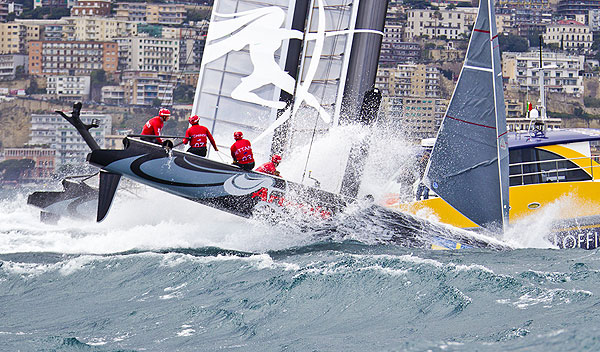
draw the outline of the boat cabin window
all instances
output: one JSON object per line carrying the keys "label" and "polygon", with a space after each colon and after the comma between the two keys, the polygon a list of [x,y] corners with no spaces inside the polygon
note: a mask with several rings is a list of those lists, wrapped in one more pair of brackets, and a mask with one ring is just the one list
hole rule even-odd
{"label": "boat cabin window", "polygon": [[510,186],[556,182],[585,181],[593,178],[573,162],[557,154],[543,150],[534,148],[525,148],[527,149],[512,150],[509,155],[510,169]]}

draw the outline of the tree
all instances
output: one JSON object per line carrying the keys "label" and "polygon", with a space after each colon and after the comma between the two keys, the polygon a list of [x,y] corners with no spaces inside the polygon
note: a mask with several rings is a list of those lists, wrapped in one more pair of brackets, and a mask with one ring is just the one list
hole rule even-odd
{"label": "tree", "polygon": [[195,22],[203,20],[209,20],[211,15],[211,10],[209,9],[207,10],[201,9],[197,10],[188,10],[186,14],[186,17],[185,22],[195,21],[193,22]]}
{"label": "tree", "polygon": [[92,88],[100,88],[106,85],[107,84],[106,73],[105,71],[101,69],[102,70],[96,70],[92,71],[90,75],[91,79],[91,84]]}
{"label": "tree", "polygon": [[158,98],[154,98],[152,101],[152,106],[155,107],[161,107],[162,105],[162,101]]}
{"label": "tree", "polygon": [[190,85],[182,84],[180,85],[179,85],[174,89],[173,96],[174,101],[180,103],[192,103],[194,99],[195,92],[195,88]]}
{"label": "tree", "polygon": [[499,43],[499,48],[501,52],[526,52],[529,48],[528,41],[522,37],[510,34],[503,34],[498,37]]}
{"label": "tree", "polygon": [[431,3],[429,1],[423,0],[405,0],[404,3],[404,4],[413,9],[426,9],[431,7]]}

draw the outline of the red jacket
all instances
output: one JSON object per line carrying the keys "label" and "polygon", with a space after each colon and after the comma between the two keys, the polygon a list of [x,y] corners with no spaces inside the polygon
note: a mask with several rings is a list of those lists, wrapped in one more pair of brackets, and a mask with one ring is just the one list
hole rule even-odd
{"label": "red jacket", "polygon": [[215,142],[209,130],[204,126],[196,124],[188,128],[185,135],[186,138],[183,139],[183,143],[186,145],[191,138],[190,147],[198,148],[199,147],[207,147],[207,138],[209,139],[214,149],[218,150]]}
{"label": "red jacket", "polygon": [[[142,130],[141,135],[160,135],[162,129],[164,125],[164,122],[161,117],[157,116],[156,116],[147,121]],[[162,144],[162,139],[157,137],[157,141]]]}
{"label": "red jacket", "polygon": [[248,140],[244,139],[240,139],[235,142],[231,147],[231,154],[233,159],[240,164],[248,164],[254,162],[251,144]]}
{"label": "red jacket", "polygon": [[276,175],[276,167],[273,162],[268,162],[264,164],[255,169],[255,171],[263,173],[272,175]]}

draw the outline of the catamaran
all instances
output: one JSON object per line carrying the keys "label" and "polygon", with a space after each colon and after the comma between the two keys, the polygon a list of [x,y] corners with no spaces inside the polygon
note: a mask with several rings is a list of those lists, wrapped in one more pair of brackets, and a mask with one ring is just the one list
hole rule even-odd
{"label": "catamaran", "polygon": [[[357,121],[368,126],[376,115],[381,95],[373,88],[388,1],[370,0],[336,1],[332,0],[292,1],[274,0],[257,2],[244,0],[215,0],[192,113],[207,124],[216,138],[241,128],[254,143],[271,139],[270,150],[279,152],[295,141],[305,141],[338,125]],[[412,246],[432,248],[462,248],[469,247],[508,248],[504,244],[491,238],[432,224],[424,220],[371,203],[352,215],[345,211],[355,201],[364,151],[359,147],[349,155],[359,158],[348,163],[339,193],[309,186],[270,175],[244,170],[229,164],[130,137],[125,138],[123,150],[100,149],[89,133],[91,126],[83,124],[79,118],[81,103],[76,103],[70,115],[60,112],[78,130],[92,151],[88,156],[88,162],[100,169],[97,221],[105,219],[122,176],[138,182],[242,217],[263,216],[331,229],[372,224],[385,227],[386,233],[381,240]]]}

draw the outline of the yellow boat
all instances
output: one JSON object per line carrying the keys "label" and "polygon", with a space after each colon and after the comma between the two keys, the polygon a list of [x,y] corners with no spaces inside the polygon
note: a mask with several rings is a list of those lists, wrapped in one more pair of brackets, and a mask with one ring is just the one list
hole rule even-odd
{"label": "yellow boat", "polygon": [[[533,137],[531,132],[508,134],[509,154],[509,202],[510,206],[509,221],[513,224],[533,216],[544,214],[553,219],[553,243],[562,248],[579,248],[592,249],[600,246],[600,165],[591,153],[591,142],[600,141],[600,131],[588,129],[550,130]],[[429,199],[401,204],[394,198],[387,199],[387,206],[401,211],[428,217],[453,226],[466,229],[480,228],[476,224],[439,197],[433,197]]]}

